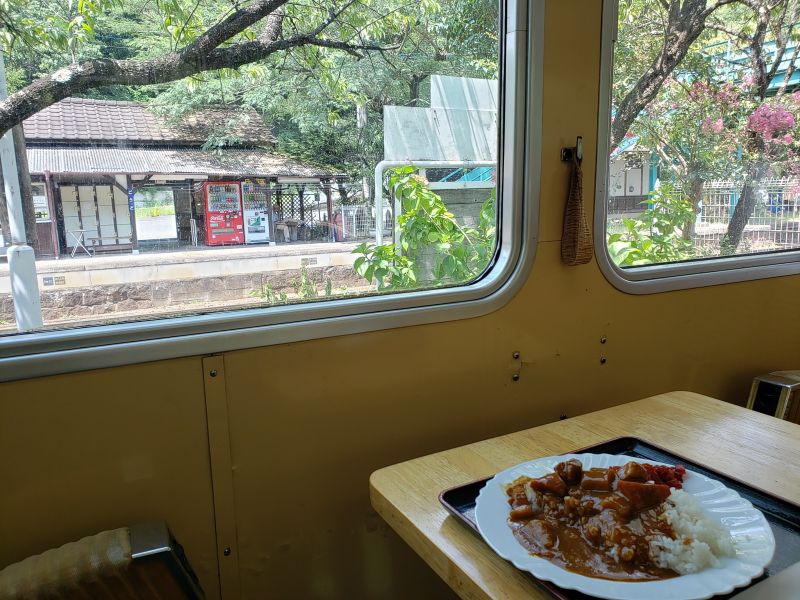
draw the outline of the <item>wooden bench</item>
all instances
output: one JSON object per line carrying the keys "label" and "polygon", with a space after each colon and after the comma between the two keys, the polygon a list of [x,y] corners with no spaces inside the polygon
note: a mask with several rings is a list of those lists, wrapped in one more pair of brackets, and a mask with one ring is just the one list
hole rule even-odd
{"label": "wooden bench", "polygon": [[[109,251],[130,250],[134,247],[132,243],[126,243],[122,244],[118,242],[122,238],[128,238],[128,236],[97,236],[95,237],[88,237],[87,239],[91,244],[91,248],[93,253]],[[116,243],[112,245],[103,245],[102,242],[112,240]]]}

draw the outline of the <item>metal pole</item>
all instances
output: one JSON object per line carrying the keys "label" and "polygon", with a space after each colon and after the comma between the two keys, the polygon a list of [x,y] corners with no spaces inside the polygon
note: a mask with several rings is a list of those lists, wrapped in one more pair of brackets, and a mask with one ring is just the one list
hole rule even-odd
{"label": "metal pole", "polygon": [[[10,128],[0,140],[0,165],[3,171],[12,244],[7,254],[17,329],[21,332],[42,327],[43,323],[34,252],[27,244],[17,164]],[[8,97],[3,56],[0,51],[0,102]]]}

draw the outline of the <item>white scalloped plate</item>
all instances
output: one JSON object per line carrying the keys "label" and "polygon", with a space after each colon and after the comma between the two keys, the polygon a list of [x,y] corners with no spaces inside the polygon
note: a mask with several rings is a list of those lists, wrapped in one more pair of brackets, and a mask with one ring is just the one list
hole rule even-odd
{"label": "white scalloped plate", "polygon": [[548,561],[530,554],[517,541],[507,523],[509,510],[504,486],[521,476],[539,477],[551,472],[558,462],[574,457],[580,460],[586,469],[594,467],[603,468],[623,464],[633,459],[626,456],[603,454],[567,454],[536,459],[507,469],[499,473],[483,487],[477,499],[475,514],[478,529],[485,540],[496,553],[520,569],[531,573],[540,580],[549,581],[562,588],[579,591],[596,597],[617,600],[699,600],[730,592],[759,576],[772,559],[775,549],[774,535],[763,514],[737,493],[717,481],[688,470],[683,489],[697,498],[709,515],[730,530],[737,552],[735,557],[722,559],[720,565],[697,573],[664,580],[645,582],[621,582],[583,576],[563,569]]}

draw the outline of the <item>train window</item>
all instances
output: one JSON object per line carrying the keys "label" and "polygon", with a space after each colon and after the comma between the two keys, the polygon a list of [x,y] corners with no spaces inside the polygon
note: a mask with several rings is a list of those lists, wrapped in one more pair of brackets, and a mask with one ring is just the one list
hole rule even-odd
{"label": "train window", "polygon": [[596,210],[597,254],[604,272],[613,283],[627,292],[645,293],[800,272],[800,41],[800,14],[791,0],[742,2],[655,0],[612,0],[604,4],[603,59]]}
{"label": "train window", "polygon": [[541,36],[528,30],[542,27],[543,1],[449,0],[296,3],[256,0],[247,3],[122,0],[75,3],[11,0],[0,8],[4,64],[0,74],[0,126],[7,210],[0,210],[0,246],[8,264],[0,264],[0,380],[474,316],[498,308],[518,288],[532,260],[538,163],[536,159]]}

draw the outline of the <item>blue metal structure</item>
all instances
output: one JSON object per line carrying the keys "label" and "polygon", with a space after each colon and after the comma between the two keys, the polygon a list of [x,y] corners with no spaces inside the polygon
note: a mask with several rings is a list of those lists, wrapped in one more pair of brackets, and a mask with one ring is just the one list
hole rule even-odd
{"label": "blue metal structure", "polygon": [[440,180],[442,182],[484,182],[491,181],[495,169],[491,167],[463,168],[464,167],[453,170]]}

